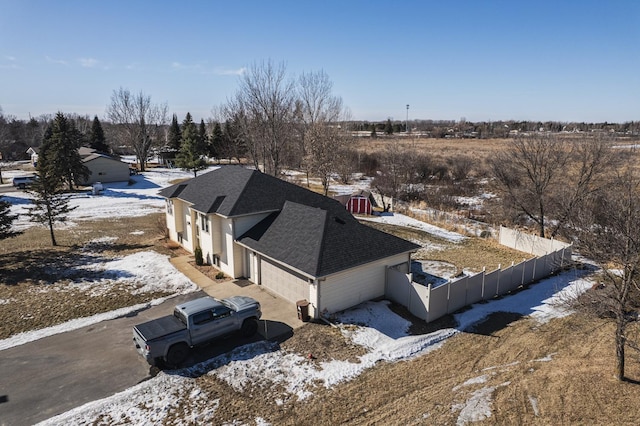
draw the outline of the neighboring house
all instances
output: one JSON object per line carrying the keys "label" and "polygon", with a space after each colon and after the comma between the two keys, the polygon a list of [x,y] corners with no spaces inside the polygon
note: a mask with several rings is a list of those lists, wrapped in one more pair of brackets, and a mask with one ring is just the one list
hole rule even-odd
{"label": "neighboring house", "polygon": [[243,277],[272,291],[294,303],[300,300],[308,300],[310,316],[316,318],[322,315],[340,311],[365,301],[385,295],[387,268],[394,267],[408,274],[411,253],[419,249],[418,245],[361,224],[337,201],[263,173],[238,166],[224,166],[218,169],[164,189],[159,192],[167,201],[166,215],[170,238],[192,253],[199,246],[206,262],[215,265],[228,275],[236,278]]}
{"label": "neighboring house", "polygon": [[106,183],[111,182],[128,181],[130,177],[130,170],[128,164],[107,155],[97,153],[94,153],[84,156],[82,162],[90,170],[90,175],[86,181],[81,183],[85,185],[90,185],[96,182]]}
{"label": "neighboring house", "polygon": [[[129,165],[117,159],[101,153],[92,148],[85,147],[81,147],[77,150],[82,159],[83,164],[89,169],[90,175],[86,181],[80,183],[84,185],[90,185],[96,182],[100,182],[104,183],[111,182],[128,181],[130,174]],[[31,162],[34,167],[37,165],[38,154],[39,148],[30,147],[27,152],[31,157]]]}
{"label": "neighboring house", "polygon": [[30,161],[33,167],[35,167],[37,166],[38,154],[39,148],[30,147],[26,152],[30,155]]}

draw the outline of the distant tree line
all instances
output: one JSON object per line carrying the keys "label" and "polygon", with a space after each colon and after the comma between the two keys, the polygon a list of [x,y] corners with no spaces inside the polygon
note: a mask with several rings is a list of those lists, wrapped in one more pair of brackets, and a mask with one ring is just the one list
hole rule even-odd
{"label": "distant tree line", "polygon": [[354,132],[369,133],[372,137],[405,133],[409,128],[409,133],[413,133],[422,137],[443,138],[505,138],[525,134],[531,135],[545,133],[609,133],[619,136],[640,137],[640,121],[634,121],[619,123],[602,122],[596,123],[578,122],[542,121],[518,121],[512,120],[471,122],[464,119],[458,120],[411,120],[407,121],[388,119],[384,121],[353,121],[348,124]]}

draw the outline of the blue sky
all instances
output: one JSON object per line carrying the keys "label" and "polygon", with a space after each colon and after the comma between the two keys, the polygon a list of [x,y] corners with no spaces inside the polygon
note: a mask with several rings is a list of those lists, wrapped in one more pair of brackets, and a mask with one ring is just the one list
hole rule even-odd
{"label": "blue sky", "polygon": [[640,0],[444,1],[303,1],[144,1],[0,0],[0,106],[5,114],[23,118],[60,112],[103,116],[113,91],[121,87],[150,95],[155,103],[166,103],[181,120],[189,110],[196,120],[210,118],[212,108],[225,102],[237,90],[240,70],[263,61],[284,62],[292,78],[304,71],[325,71],[334,83],[334,91],[351,110],[354,120],[405,119],[409,103],[409,119],[493,120],[622,121],[640,120]]}

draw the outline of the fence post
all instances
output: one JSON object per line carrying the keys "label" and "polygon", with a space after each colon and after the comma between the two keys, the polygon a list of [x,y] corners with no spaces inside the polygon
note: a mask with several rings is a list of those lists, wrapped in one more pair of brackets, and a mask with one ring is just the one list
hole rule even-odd
{"label": "fence post", "polygon": [[497,296],[501,294],[500,291],[500,280],[502,273],[501,263],[498,266],[498,273],[496,290],[496,294]]}
{"label": "fence post", "polygon": [[485,300],[485,282],[486,266],[484,266],[482,272],[482,282],[481,295],[481,299],[484,300]]}
{"label": "fence post", "polygon": [[429,322],[430,318],[430,313],[431,309],[430,308],[432,297],[431,298],[432,285],[433,284],[429,283],[427,289],[428,287],[428,300],[426,305],[427,315],[426,314],[427,318],[426,321]]}

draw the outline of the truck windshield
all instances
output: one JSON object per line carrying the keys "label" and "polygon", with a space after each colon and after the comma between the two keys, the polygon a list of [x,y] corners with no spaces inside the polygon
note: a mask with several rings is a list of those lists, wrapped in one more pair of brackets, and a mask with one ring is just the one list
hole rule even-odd
{"label": "truck windshield", "polygon": [[175,309],[174,312],[174,316],[180,320],[185,326],[187,325],[187,321],[183,314],[177,309]]}

